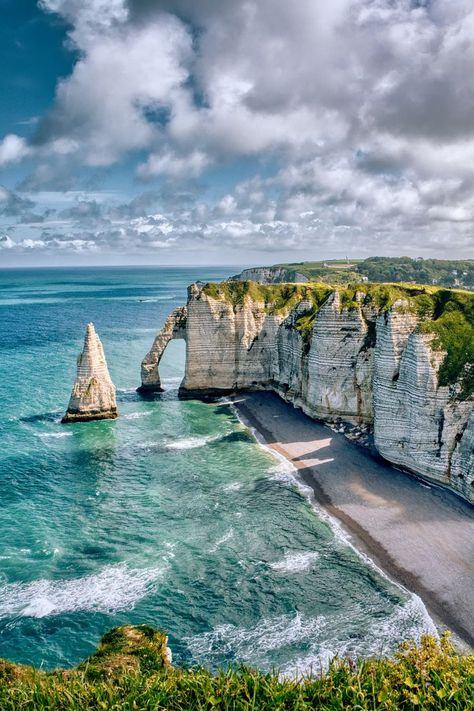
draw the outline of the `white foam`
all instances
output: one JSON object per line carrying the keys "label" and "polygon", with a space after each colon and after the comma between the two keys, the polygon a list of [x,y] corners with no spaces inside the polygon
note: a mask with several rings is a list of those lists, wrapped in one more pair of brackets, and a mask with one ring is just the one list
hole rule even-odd
{"label": "white foam", "polygon": [[[373,657],[386,657],[391,655],[402,641],[414,641],[419,643],[422,635],[429,634],[438,637],[437,631],[421,599],[413,594],[410,599],[403,605],[396,606],[392,614],[382,619],[366,620],[363,638],[358,637],[350,639],[333,637],[329,634],[327,639],[316,639],[312,642],[308,653],[291,661],[281,669],[280,676],[284,678],[300,679],[308,676],[321,674],[327,670],[332,659],[336,657],[342,658]],[[348,610],[345,614],[348,620],[359,615],[357,610]],[[365,619],[369,615],[366,609],[363,613]],[[339,626],[344,630],[344,625],[340,621]]]}
{"label": "white foam", "polygon": [[231,483],[223,487],[224,492],[225,491],[237,491],[241,489],[243,485],[242,482],[231,482]]}
{"label": "white foam", "polygon": [[136,393],[136,387],[133,387],[129,388],[119,388],[118,387],[117,392],[122,393],[128,393],[126,394],[132,393]]}
{"label": "white foam", "polygon": [[185,640],[195,660],[199,661],[215,654],[220,656],[224,652],[232,652],[238,660],[248,663],[254,662],[256,657],[270,651],[276,650],[292,644],[306,642],[319,634],[325,623],[325,619],[322,615],[311,619],[298,612],[293,615],[283,615],[276,617],[262,619],[256,626],[248,628],[227,624],[220,625],[210,632],[190,637]]}
{"label": "white foam", "polygon": [[224,535],[215,542],[215,544],[211,550],[210,548],[210,553],[215,553],[219,547],[234,537],[234,532],[232,526]]}
{"label": "white foam", "polygon": [[310,569],[319,558],[319,554],[314,551],[306,551],[304,552],[291,552],[286,554],[283,559],[269,564],[270,567],[274,570],[281,573],[291,573],[289,574],[304,572]]}
{"label": "white foam", "polygon": [[401,642],[407,640],[419,641],[421,635],[427,633],[436,635],[436,631],[421,600],[414,595],[404,605],[396,606],[391,614],[380,620],[370,616],[370,612],[363,603],[357,603],[339,615],[311,617],[299,612],[293,614],[261,619],[256,625],[249,627],[240,627],[230,624],[223,624],[206,633],[185,639],[196,663],[220,666],[223,655],[240,662],[268,670],[275,667],[274,659],[280,649],[288,660],[291,648],[302,647],[308,650],[303,654],[292,658],[281,668],[280,677],[300,680],[303,676],[318,675],[326,671],[333,658],[384,656],[391,655]]}
{"label": "white foam", "polygon": [[82,611],[107,612],[132,609],[136,602],[148,594],[165,571],[165,567],[159,568],[131,569],[125,564],[108,565],[97,573],[80,578],[57,580],[42,579],[27,583],[11,583],[0,587],[0,618],[16,615],[27,617],[42,617],[54,614]]}
{"label": "white foam", "polygon": [[132,420],[137,419],[149,416],[153,413],[149,412],[134,412],[124,415],[122,415],[122,419],[125,420]]}
{"label": "white foam", "polygon": [[59,438],[68,437],[72,436],[73,432],[61,432],[57,433],[38,433],[37,436],[41,438]]}
{"label": "white foam", "polygon": [[180,439],[172,442],[167,443],[165,446],[167,449],[178,450],[184,450],[198,448],[204,446],[210,442],[218,438],[214,436],[209,436],[205,437],[192,437]]}

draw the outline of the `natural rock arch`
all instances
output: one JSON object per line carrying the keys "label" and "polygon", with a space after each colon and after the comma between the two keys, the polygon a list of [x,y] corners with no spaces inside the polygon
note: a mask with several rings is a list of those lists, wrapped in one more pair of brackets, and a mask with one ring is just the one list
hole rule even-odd
{"label": "natural rock arch", "polygon": [[142,384],[138,390],[141,392],[162,392],[163,390],[159,373],[159,365],[166,348],[169,342],[174,339],[186,339],[187,307],[178,307],[167,318],[163,327],[156,337],[152,346],[142,362],[141,369],[141,376]]}

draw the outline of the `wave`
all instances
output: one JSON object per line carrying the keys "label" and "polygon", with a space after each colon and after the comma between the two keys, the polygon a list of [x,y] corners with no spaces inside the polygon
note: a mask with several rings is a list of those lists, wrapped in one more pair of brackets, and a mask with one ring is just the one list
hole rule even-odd
{"label": "wave", "polygon": [[350,535],[342,526],[338,520],[326,512],[316,500],[312,488],[303,482],[296,466],[283,455],[269,446],[260,432],[245,422],[235,405],[228,403],[237,418],[253,435],[259,446],[270,454],[272,458],[277,460],[278,464],[270,467],[267,472],[270,479],[291,487],[297,490],[308,502],[319,518],[329,526],[337,542],[352,549],[360,559],[364,561],[366,565],[376,571],[382,577],[401,590],[410,595],[413,594],[400,583],[396,582],[369,557],[355,545]]}
{"label": "wave", "polygon": [[[370,610],[359,604],[339,615],[311,617],[300,612],[263,619],[256,625],[249,627],[240,627],[230,624],[219,625],[211,631],[184,639],[194,659],[200,665],[215,667],[221,665],[223,657],[268,671],[275,668],[275,658],[280,653],[286,662],[280,670],[280,677],[299,680],[309,675],[318,675],[326,671],[333,658],[353,658],[392,655],[402,641],[412,640],[419,641],[423,634],[437,634],[433,623],[427,614],[423,603],[415,594],[404,605],[397,606],[390,615],[381,620],[370,618]],[[298,656],[297,647],[308,650]]]}
{"label": "wave", "polygon": [[[355,659],[359,657],[390,657],[403,641],[413,641],[419,643],[422,636],[426,634],[438,637],[438,633],[434,624],[427,612],[423,601],[417,596],[413,594],[405,604],[396,607],[390,615],[381,620],[374,619],[365,621],[365,634],[361,637],[347,638],[328,635],[326,639],[316,640],[311,644],[310,651],[304,655],[292,660],[281,669],[280,676],[284,678],[301,679],[310,675],[320,674],[327,671],[330,663],[334,657]],[[350,609],[345,615],[345,619],[351,620],[352,615]],[[341,620],[340,625],[343,632],[345,620]],[[357,610],[352,614],[357,618]]]}
{"label": "wave", "polygon": [[215,553],[219,547],[234,537],[234,531],[232,527],[222,536],[222,537],[217,540],[212,548],[209,552],[211,553]]}
{"label": "wave", "polygon": [[232,654],[236,660],[246,663],[254,663],[261,655],[293,644],[308,642],[320,633],[325,624],[324,616],[310,618],[298,612],[293,615],[284,615],[263,619],[256,625],[252,627],[240,627],[230,624],[219,625],[212,631],[191,637],[184,638],[195,660],[202,664],[204,659],[208,662],[219,661],[223,653]]}
{"label": "wave", "polygon": [[226,485],[222,489],[227,492],[233,491],[237,491],[241,489],[244,483],[236,481]]}
{"label": "wave", "polygon": [[187,438],[179,439],[175,441],[165,444],[165,449],[178,450],[184,450],[198,448],[204,446],[210,442],[220,438],[220,436],[205,436],[201,437],[191,437]]}
{"label": "wave", "polygon": [[283,559],[269,564],[270,567],[274,570],[281,573],[295,573],[304,572],[310,569],[319,557],[319,553],[312,551],[308,551],[304,552],[295,552],[286,554]]}
{"label": "wave", "polygon": [[122,415],[122,419],[125,420],[131,420],[138,419],[144,417],[150,416],[152,414],[149,410],[145,412],[135,412],[124,415]]}
{"label": "wave", "polygon": [[164,568],[133,569],[122,563],[107,566],[97,573],[80,578],[57,580],[42,579],[27,583],[11,583],[0,587],[0,618],[15,616],[40,618],[46,616],[79,611],[89,611],[106,613],[114,611],[132,609],[135,604],[152,590],[153,586],[164,572]]}
{"label": "wave", "polygon": [[60,432],[58,433],[38,433],[37,436],[41,438],[58,438],[69,437],[73,435],[73,433],[71,432]]}
{"label": "wave", "polygon": [[141,302],[146,303],[154,303],[162,301],[168,301],[173,299],[177,296],[173,294],[171,295],[165,295],[153,297],[134,297],[134,300],[138,300],[137,299]]}

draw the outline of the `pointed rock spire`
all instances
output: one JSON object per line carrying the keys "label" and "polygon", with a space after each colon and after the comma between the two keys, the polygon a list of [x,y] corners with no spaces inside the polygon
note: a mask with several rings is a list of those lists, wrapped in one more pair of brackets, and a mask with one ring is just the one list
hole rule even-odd
{"label": "pointed rock spire", "polygon": [[92,322],[87,325],[83,351],[77,358],[77,375],[72,391],[67,411],[62,420],[63,423],[104,419],[115,419],[118,415],[116,400],[116,389],[110,377],[102,345]]}

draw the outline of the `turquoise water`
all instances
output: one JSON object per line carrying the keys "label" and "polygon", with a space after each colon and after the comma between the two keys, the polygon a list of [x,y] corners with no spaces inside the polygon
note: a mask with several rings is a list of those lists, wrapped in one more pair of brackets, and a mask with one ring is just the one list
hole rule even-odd
{"label": "turquoise water", "polygon": [[[388,581],[358,555],[312,506],[291,469],[261,448],[227,405],[177,400],[177,388],[185,367],[183,342],[171,342],[160,369],[167,392],[147,401],[136,394],[141,361],[168,312],[186,299],[186,286],[195,279],[221,279],[236,271],[211,268],[188,269],[101,269],[0,271],[0,656],[46,668],[71,665],[92,652],[101,635],[112,626],[125,623],[149,623],[168,631],[175,663],[214,668],[242,661],[264,669],[278,668],[288,675],[319,668],[334,654],[390,653],[402,639],[415,637],[433,627],[421,602]],[[92,319],[102,340],[117,393],[121,417],[115,421],[60,425],[75,374],[75,361],[87,322]]]}

